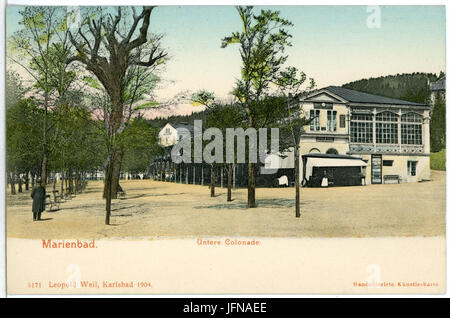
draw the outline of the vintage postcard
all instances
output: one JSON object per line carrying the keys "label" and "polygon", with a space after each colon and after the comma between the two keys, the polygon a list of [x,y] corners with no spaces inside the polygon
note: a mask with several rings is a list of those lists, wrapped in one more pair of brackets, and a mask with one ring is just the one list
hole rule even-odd
{"label": "vintage postcard", "polygon": [[275,5],[271,6],[191,5],[128,6],[124,1],[121,6],[76,6],[6,5],[4,124],[6,128],[5,160],[6,274],[8,295],[61,294],[442,294],[446,292],[446,13],[445,5],[351,6]]}

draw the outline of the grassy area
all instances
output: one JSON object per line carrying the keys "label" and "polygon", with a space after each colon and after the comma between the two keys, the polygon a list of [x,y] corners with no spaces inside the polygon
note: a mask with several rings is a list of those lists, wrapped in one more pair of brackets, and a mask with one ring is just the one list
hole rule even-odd
{"label": "grassy area", "polygon": [[439,152],[433,153],[431,153],[430,160],[431,169],[436,170],[441,170],[445,171],[446,170],[445,157],[445,149],[444,149]]}

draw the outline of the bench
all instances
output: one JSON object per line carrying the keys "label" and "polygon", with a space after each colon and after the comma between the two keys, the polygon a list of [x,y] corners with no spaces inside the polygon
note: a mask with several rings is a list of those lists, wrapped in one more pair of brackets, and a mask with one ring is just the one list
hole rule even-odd
{"label": "bench", "polygon": [[401,180],[399,175],[384,175],[383,178],[384,183],[386,183],[386,181],[397,181],[397,183],[400,183],[400,179]]}
{"label": "bench", "polygon": [[75,194],[73,192],[72,194],[72,189],[66,189],[66,191],[64,191],[64,195],[62,196],[61,197],[66,200],[71,200],[74,196],[75,198]]}
{"label": "bench", "polygon": [[51,199],[51,195],[50,194],[46,195],[46,197],[45,205],[48,206],[49,206],[49,211],[55,210],[54,209],[55,207],[57,211],[59,208],[60,202],[58,202],[54,200]]}
{"label": "bench", "polygon": [[53,192],[52,190],[54,202],[58,203],[62,203],[63,197],[63,195],[60,195],[58,190],[54,190]]}
{"label": "bench", "polygon": [[66,200],[71,200],[72,198],[72,196],[70,192],[66,191],[64,194],[63,198]]}

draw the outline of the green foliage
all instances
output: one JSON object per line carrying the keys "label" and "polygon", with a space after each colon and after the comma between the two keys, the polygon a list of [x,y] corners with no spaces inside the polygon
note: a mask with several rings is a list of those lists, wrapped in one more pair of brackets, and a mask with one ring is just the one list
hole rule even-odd
{"label": "green foliage", "polygon": [[[45,27],[45,22],[44,20],[45,16],[45,12],[43,7],[42,9],[38,9],[33,13],[35,14],[27,14],[23,15],[23,20],[19,23],[22,24],[28,29],[44,29]],[[21,12],[26,13],[28,8],[26,8]]]}
{"label": "green foliage", "polygon": [[441,150],[441,151],[433,153],[430,154],[430,165],[432,170],[441,170],[445,171],[446,169],[446,152],[445,148]]}
{"label": "green foliage", "polygon": [[291,147],[299,148],[300,136],[303,131],[305,125],[309,123],[309,119],[307,119],[302,111],[302,105],[299,100],[308,94],[311,90],[315,88],[315,83],[313,79],[309,78],[309,85],[303,88],[303,84],[307,81],[307,77],[304,72],[300,72],[294,67],[287,67],[286,70],[281,71],[276,83],[279,89],[278,96],[274,97],[273,105],[276,105],[275,110],[278,116],[277,124],[280,130],[280,145],[282,149],[288,149]]}
{"label": "green foliage", "polygon": [[437,94],[434,106],[433,107],[430,124],[430,146],[432,152],[437,152],[444,148],[446,143],[446,106],[445,97],[441,96],[441,94]]}
{"label": "green foliage", "polygon": [[[154,42],[160,39],[142,37],[138,40],[131,38],[137,35],[129,24],[131,15],[124,15],[120,28],[111,32],[110,13],[104,13],[99,19],[91,15],[82,22],[83,27],[72,37],[66,24],[74,18],[73,14],[68,14],[64,7],[25,6],[20,12],[20,23],[22,28],[11,36],[10,54],[9,58],[22,67],[34,78],[33,86],[35,99],[22,100],[24,92],[20,82],[12,73],[7,75],[8,94],[7,145],[9,171],[32,168],[36,170],[42,169],[42,175],[46,175],[45,168],[50,171],[69,170],[67,169],[84,171],[101,168],[116,142],[122,145],[127,160],[124,165],[134,170],[138,164],[147,166],[150,161],[148,157],[155,150],[156,132],[153,126],[147,127],[145,121],[132,120],[122,132],[123,123],[133,116],[133,110],[141,110],[159,106],[151,94],[160,80],[155,74],[150,60],[155,59],[158,65],[165,62],[161,49]],[[86,71],[92,72],[97,77],[85,76],[79,83],[97,90],[96,94],[106,92],[110,93],[108,103],[117,102],[109,107],[98,107],[90,112],[85,108],[86,92],[75,91],[70,84],[77,80],[77,65],[69,63],[88,53],[88,48],[93,52],[95,32],[92,27],[95,23],[100,28],[101,48],[89,57],[89,62],[84,61]],[[107,42],[116,48],[117,41],[116,36],[126,42],[122,33],[129,30],[133,49],[122,50],[132,45],[122,45],[121,50],[116,50],[117,55],[111,58]],[[103,60],[114,65],[105,70]],[[84,40],[78,47],[75,43],[80,37]],[[103,121],[94,120],[93,116],[102,116]],[[115,110],[120,111],[120,116],[111,115]],[[151,10],[144,8],[148,18]],[[142,22],[137,30],[143,31]],[[92,30],[85,36],[82,31]],[[143,45],[134,46],[142,40]],[[72,54],[75,45],[77,53]],[[138,19],[142,21],[143,15]]]}
{"label": "green foliage", "polygon": [[297,90],[297,88],[301,86],[305,81],[306,79],[306,74],[303,72],[299,72],[301,73],[297,74],[298,70],[294,67],[289,66],[284,70],[280,72],[280,75],[276,82],[277,85],[283,89],[289,90],[289,91],[293,90]]}
{"label": "green foliage", "polygon": [[34,100],[30,98],[21,100],[17,103],[9,106],[6,116],[6,146],[7,170],[12,171],[17,170],[22,172],[35,169],[39,166],[41,151],[41,143],[42,133],[40,128],[44,114],[42,110],[38,108]]}
{"label": "green foliage", "polygon": [[100,84],[97,80],[90,76],[84,76],[83,79],[83,81],[87,83],[91,88],[97,89],[101,89],[101,85]]}
{"label": "green foliage", "polygon": [[139,110],[146,109],[158,106],[159,104],[160,106],[159,102],[153,101],[149,102],[147,102],[139,105],[134,108],[135,110]]}
{"label": "green foliage", "polygon": [[162,154],[162,148],[158,146],[157,139],[159,129],[151,125],[148,121],[141,117],[138,117],[133,119],[128,123],[125,131],[120,135],[118,143],[124,151],[124,157],[122,163],[122,170],[134,173],[145,172],[153,156]]}
{"label": "green foliage", "polygon": [[16,63],[25,68],[36,80],[35,87],[49,93],[54,90],[58,91],[61,94],[73,77],[73,72],[66,72],[66,66],[65,62],[69,52],[68,43],[68,39],[65,35],[66,30],[63,30],[60,26],[66,19],[66,12],[63,7],[27,6],[19,11],[21,18],[19,22],[23,27],[12,35],[8,46],[11,50],[10,58]]}
{"label": "green foliage", "polygon": [[269,85],[276,82],[282,65],[286,61],[287,56],[283,54],[286,47],[291,45],[290,39],[291,35],[284,29],[293,25],[291,22],[280,17],[278,11],[262,10],[259,15],[255,15],[251,6],[244,7],[238,6],[237,10],[242,22],[242,32],[235,32],[230,36],[222,38],[222,49],[233,44],[239,44],[242,63],[241,72],[241,78],[236,83],[233,93],[237,100],[245,109],[251,119],[254,107],[259,107],[258,100],[269,93]]}
{"label": "green foliage", "polygon": [[51,149],[52,159],[50,163],[53,169],[60,170],[74,169],[85,170],[100,169],[106,157],[106,149],[102,134],[98,128],[99,123],[94,121],[91,117],[90,113],[85,109],[80,107],[75,107],[69,104],[63,104],[56,107],[52,114],[52,121],[54,125],[55,132],[55,136],[52,141],[50,149]]}
{"label": "green foliage", "polygon": [[420,103],[429,103],[429,97],[431,92],[429,83],[437,80],[437,75],[430,73],[412,73],[410,74],[400,74],[359,80],[345,84],[343,87],[360,91],[373,94]]}
{"label": "green foliage", "polygon": [[191,98],[191,104],[194,106],[198,106],[200,105],[209,107],[207,106],[211,105],[215,100],[215,96],[214,93],[204,90],[200,90],[192,95]]}
{"label": "green foliage", "polygon": [[30,68],[38,73],[38,77],[34,87],[41,89],[48,93],[52,93],[53,89],[57,91],[59,96],[63,94],[75,78],[75,71],[67,71],[66,59],[68,58],[69,52],[69,48],[59,43],[55,43],[44,51],[43,51],[42,55],[36,56],[31,60]]}
{"label": "green foliage", "polygon": [[161,79],[152,72],[152,71],[145,67],[137,66],[133,66],[128,70],[125,82],[125,87],[122,92],[122,102],[129,105],[130,107],[134,107],[134,110],[138,110],[143,109],[154,107],[160,105],[156,101],[152,101],[141,104],[137,106],[133,106],[141,101],[146,100],[149,95],[153,91]]}
{"label": "green foliage", "polygon": [[[54,123],[52,116],[52,109],[62,102],[64,96],[75,77],[74,71],[68,71],[66,61],[69,51],[67,44],[68,40],[65,32],[60,26],[66,14],[64,7],[25,6],[19,12],[22,28],[14,33],[10,39],[11,47],[9,58],[14,62],[24,68],[35,80],[33,86],[37,92],[34,96],[34,104],[43,110],[33,118],[26,117],[33,113],[31,108],[24,115],[24,124],[33,126],[38,124],[35,133],[39,136],[38,140],[33,140],[40,152],[41,168],[40,167],[42,178],[47,176],[48,162],[53,160],[49,158],[55,135]],[[20,150],[13,146],[12,154],[19,154]],[[11,118],[8,124],[13,125],[18,120]],[[35,163],[32,158],[27,161]]]}
{"label": "green foliage", "polygon": [[[226,105],[214,103],[208,107],[205,113],[206,119],[204,122],[204,129],[213,128],[219,129],[224,137],[226,136],[226,128],[237,128],[242,127],[242,115],[240,109],[237,105]],[[226,152],[227,142],[222,142],[223,149],[222,149],[224,155]],[[224,166],[228,170],[228,164],[222,163],[214,163],[214,165]],[[236,156],[237,143],[234,143],[235,150],[234,152]],[[203,149],[209,142],[203,140],[204,144]],[[212,151],[215,152],[216,148]]]}
{"label": "green foliage", "polygon": [[168,122],[172,124],[188,123],[193,125],[194,124],[194,120],[201,120],[206,121],[207,115],[207,110],[201,110],[203,111],[193,112],[188,115],[174,115],[167,117],[157,117],[153,119],[148,120],[148,122],[152,124],[155,127],[159,128],[159,129],[166,125]]}
{"label": "green foliage", "polygon": [[68,104],[62,104],[46,114],[44,110],[38,107],[34,99],[30,98],[22,100],[8,108],[6,121],[7,170],[20,172],[33,171],[39,171],[42,158],[42,150],[44,146],[42,142],[44,132],[42,124],[46,116],[50,128],[46,133],[51,136],[45,146],[48,150],[49,158],[48,166],[53,171],[72,169],[86,170],[100,169],[107,155],[101,130],[97,127],[100,123],[94,121],[88,111],[80,107],[74,107]]}
{"label": "green foliage", "polygon": [[223,135],[225,136],[226,128],[234,128],[241,127],[242,123],[242,115],[239,109],[236,105],[223,105],[217,104],[211,108],[207,110],[206,114],[205,129],[211,127],[217,128],[221,130]]}
{"label": "green foliage", "polygon": [[17,104],[23,97],[26,91],[23,85],[20,76],[16,72],[10,71],[6,71],[5,86],[5,103],[7,111],[11,107]]}

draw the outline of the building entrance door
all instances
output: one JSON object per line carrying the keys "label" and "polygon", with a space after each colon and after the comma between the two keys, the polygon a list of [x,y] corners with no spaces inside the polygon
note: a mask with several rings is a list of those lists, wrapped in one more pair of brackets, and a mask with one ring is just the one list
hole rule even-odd
{"label": "building entrance door", "polygon": [[381,184],[382,182],[382,155],[378,154],[373,154],[371,157],[371,183],[374,184]]}

